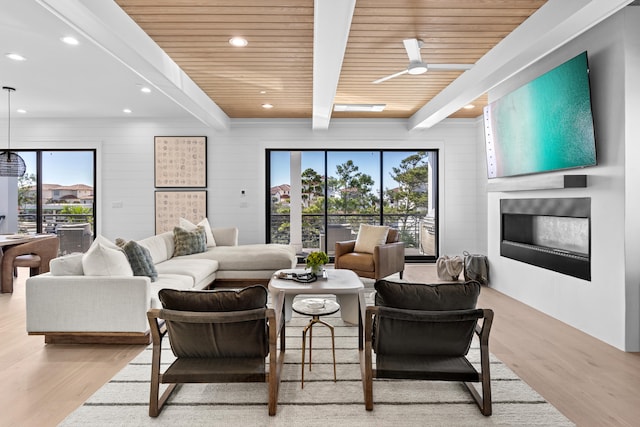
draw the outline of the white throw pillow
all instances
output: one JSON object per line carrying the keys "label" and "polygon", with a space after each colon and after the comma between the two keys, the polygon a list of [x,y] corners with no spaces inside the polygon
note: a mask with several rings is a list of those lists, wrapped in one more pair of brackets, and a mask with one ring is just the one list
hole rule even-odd
{"label": "white throw pillow", "polygon": [[114,249],[121,250],[121,248],[113,242],[101,235],[97,235],[94,240],[92,244],[101,244],[106,247],[109,248]]}
{"label": "white throw pillow", "polygon": [[85,276],[133,276],[133,272],[128,260],[124,252],[118,248],[114,249],[96,240],[82,258],[82,266]]}
{"label": "white throw pillow", "polygon": [[355,252],[374,253],[374,247],[386,243],[389,227],[387,226],[376,226],[364,224],[361,224],[359,230],[356,241],[354,250]]}
{"label": "white throw pillow", "polygon": [[179,226],[184,229],[188,231],[193,231],[198,226],[202,226],[205,231],[207,243],[207,247],[216,247],[216,242],[214,237],[209,223],[207,218],[205,218],[197,224],[194,224],[188,220],[184,218],[180,218],[179,222]]}

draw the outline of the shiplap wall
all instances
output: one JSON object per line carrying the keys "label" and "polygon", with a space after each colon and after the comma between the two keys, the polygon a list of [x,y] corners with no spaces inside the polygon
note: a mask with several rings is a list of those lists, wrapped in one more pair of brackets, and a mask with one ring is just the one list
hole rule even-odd
{"label": "shiplap wall", "polygon": [[459,119],[447,120],[431,129],[409,132],[403,120],[333,120],[329,131],[312,132],[309,120],[233,120],[230,131],[217,133],[194,121],[173,122],[166,120],[151,121],[121,120],[47,120],[21,119],[12,124],[15,148],[76,148],[83,145],[98,149],[98,200],[98,231],[110,239],[118,237],[140,239],[154,233],[154,163],[153,136],[158,135],[207,135],[208,142],[208,216],[213,226],[238,226],[240,243],[257,243],[265,241],[265,148],[337,148],[440,149],[440,205],[441,253],[461,254],[463,250],[482,251],[487,245],[482,220],[486,215],[486,199],[478,194],[478,151],[484,147],[477,139],[479,120]]}

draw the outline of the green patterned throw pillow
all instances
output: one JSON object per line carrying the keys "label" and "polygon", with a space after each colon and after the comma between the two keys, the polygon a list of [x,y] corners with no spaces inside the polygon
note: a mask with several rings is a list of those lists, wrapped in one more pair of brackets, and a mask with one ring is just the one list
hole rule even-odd
{"label": "green patterned throw pillow", "polygon": [[180,227],[174,227],[174,246],[175,244],[174,256],[190,255],[191,254],[205,252],[206,250],[206,236],[205,229],[201,226],[197,226],[194,230],[188,231]]}
{"label": "green patterned throw pillow", "polygon": [[133,271],[134,276],[146,276],[150,277],[152,282],[156,280],[158,276],[158,274],[154,264],[149,250],[132,240],[124,244],[122,247],[125,254]]}

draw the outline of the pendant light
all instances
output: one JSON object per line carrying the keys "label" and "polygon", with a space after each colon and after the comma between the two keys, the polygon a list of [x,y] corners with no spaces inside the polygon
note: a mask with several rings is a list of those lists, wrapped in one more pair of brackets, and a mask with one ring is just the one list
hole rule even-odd
{"label": "pendant light", "polygon": [[11,100],[10,102],[11,92],[15,91],[15,88],[3,86],[2,89],[7,91],[8,99],[8,115],[7,128],[8,132],[7,143],[7,150],[3,152],[0,152],[0,177],[20,177],[24,175],[26,171],[26,166],[24,161],[17,153],[11,152],[10,147],[11,130],[10,126],[11,108]]}

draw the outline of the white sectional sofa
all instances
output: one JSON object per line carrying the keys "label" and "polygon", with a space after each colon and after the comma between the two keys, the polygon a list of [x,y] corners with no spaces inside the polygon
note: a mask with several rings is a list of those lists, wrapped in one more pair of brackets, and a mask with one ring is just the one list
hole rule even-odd
{"label": "white sectional sofa", "polygon": [[139,245],[147,249],[158,274],[154,282],[149,276],[120,275],[86,275],[83,269],[83,254],[73,254],[54,259],[50,264],[50,272],[28,278],[26,284],[26,298],[27,332],[31,335],[45,335],[45,343],[148,343],[150,339],[146,314],[149,308],[159,308],[158,291],[163,288],[184,289],[204,289],[215,286],[221,281],[241,286],[256,283],[266,283],[275,270],[295,267],[297,260],[294,248],[288,245],[266,244],[238,245],[238,228],[211,228],[216,245],[208,248],[204,252],[174,257],[174,232],[168,232],[137,241]]}

